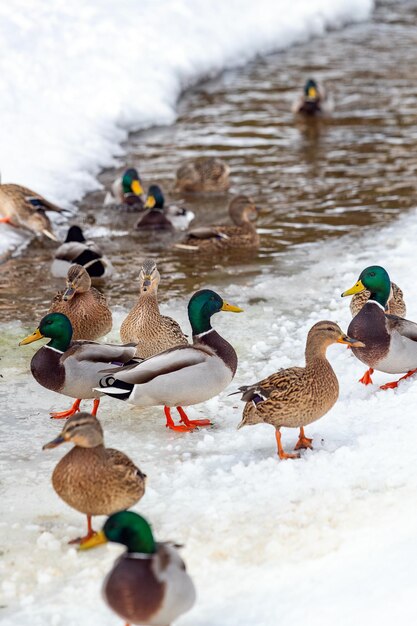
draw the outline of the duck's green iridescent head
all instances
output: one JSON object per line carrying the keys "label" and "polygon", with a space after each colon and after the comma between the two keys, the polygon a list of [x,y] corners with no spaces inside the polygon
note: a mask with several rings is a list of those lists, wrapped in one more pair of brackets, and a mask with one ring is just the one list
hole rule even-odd
{"label": "duck's green iridescent head", "polygon": [[373,300],[377,302],[385,308],[390,295],[391,287],[390,277],[384,268],[380,266],[371,266],[364,269],[361,273],[357,281],[353,287],[342,293],[342,297],[356,294],[368,289],[371,293],[370,300]]}
{"label": "duck's green iridescent head", "polygon": [[304,96],[309,100],[317,100],[319,95],[317,82],[313,79],[308,79],[305,84],[304,89]]}
{"label": "duck's green iridescent head", "polygon": [[215,292],[208,289],[204,289],[195,293],[190,300],[188,306],[188,314],[191,326],[193,331],[193,335],[197,335],[208,331],[212,328],[210,322],[212,315],[221,311],[238,312],[243,312],[241,308],[227,303]]}
{"label": "duck's green iridescent head", "polygon": [[67,316],[61,313],[56,312],[48,314],[42,318],[38,328],[30,335],[22,340],[18,345],[25,345],[46,337],[52,339],[47,345],[63,352],[67,350],[70,344],[73,332],[71,323]]}
{"label": "duck's green iridescent head", "polygon": [[164,206],[164,197],[161,188],[157,185],[151,185],[148,190],[147,197],[145,204],[145,208],[150,208],[150,209],[154,208],[163,210]]}
{"label": "duck's green iridescent head", "polygon": [[146,554],[152,554],[156,552],[156,546],[150,525],[143,517],[132,511],[121,511],[110,516],[105,523],[102,530],[94,536],[80,545],[80,549],[88,549],[105,543],[109,541],[122,544],[126,546],[128,552],[132,552]]}
{"label": "duck's green iridescent head", "polygon": [[135,168],[130,168],[124,172],[122,179],[122,186],[124,194],[128,194],[132,193],[138,196],[142,195],[144,192],[138,172]]}

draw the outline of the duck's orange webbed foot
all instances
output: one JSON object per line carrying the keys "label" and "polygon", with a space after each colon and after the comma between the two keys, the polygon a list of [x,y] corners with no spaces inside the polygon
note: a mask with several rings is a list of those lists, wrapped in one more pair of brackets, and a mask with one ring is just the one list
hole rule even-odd
{"label": "duck's orange webbed foot", "polygon": [[176,407],[178,412],[180,416],[180,421],[184,424],[189,427],[204,426],[210,426],[211,424],[210,420],[208,419],[190,420],[182,407],[178,406],[179,407]]}
{"label": "duck's orange webbed foot", "polygon": [[372,384],[373,384],[373,382],[371,376],[374,372],[374,370],[373,368],[369,368],[365,373],[362,378],[360,378],[358,382],[359,382],[365,385]]}
{"label": "duck's orange webbed foot", "polygon": [[54,412],[50,413],[51,418],[56,419],[64,419],[70,417],[80,410],[80,406],[81,400],[77,399],[69,410],[60,412]]}
{"label": "duck's orange webbed foot", "polygon": [[179,432],[189,432],[189,431],[194,429],[196,427],[192,425],[188,427],[184,425],[176,425],[172,419],[170,407],[164,406],[164,411],[166,419],[166,427],[174,431]]}
{"label": "duck's orange webbed foot", "polygon": [[312,443],[313,439],[305,437],[304,431],[304,427],[300,427],[300,432],[298,441],[294,449],[296,450],[301,449],[311,449],[313,448]]}
{"label": "duck's orange webbed foot", "polygon": [[400,381],[405,379],[413,375],[417,370],[417,369],[415,369],[408,372],[403,376],[396,381],[389,382],[379,387],[383,390],[397,388]]}
{"label": "duck's orange webbed foot", "polygon": [[281,460],[298,458],[301,456],[298,454],[290,454],[285,452],[282,447],[281,440],[281,434],[279,430],[276,430],[276,439],[277,443],[278,455]]}
{"label": "duck's orange webbed foot", "polygon": [[80,545],[84,543],[92,537],[96,535],[98,533],[92,529],[91,515],[87,515],[87,533],[85,536],[74,539],[68,542],[69,545]]}
{"label": "duck's orange webbed foot", "polygon": [[10,217],[1,217],[0,219],[0,223],[7,223],[11,224],[11,220]]}

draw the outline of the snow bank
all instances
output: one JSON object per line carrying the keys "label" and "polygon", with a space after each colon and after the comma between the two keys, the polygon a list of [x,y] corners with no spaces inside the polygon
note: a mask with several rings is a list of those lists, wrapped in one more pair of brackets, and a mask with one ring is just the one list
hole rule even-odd
{"label": "snow bank", "polygon": [[[193,81],[232,65],[242,64],[256,54],[281,49],[347,23],[366,19],[372,10],[373,0],[260,0],[143,0],[93,0],[87,3],[82,0],[57,0],[51,3],[17,0],[0,5],[0,169],[2,181],[25,184],[61,204],[68,204],[99,185],[95,178],[101,167],[114,163],[114,156],[122,153],[121,142],[125,140],[128,131],[162,123],[171,123],[175,117],[175,104],[181,90]],[[17,246],[9,227],[0,225],[0,258],[7,248]]]}

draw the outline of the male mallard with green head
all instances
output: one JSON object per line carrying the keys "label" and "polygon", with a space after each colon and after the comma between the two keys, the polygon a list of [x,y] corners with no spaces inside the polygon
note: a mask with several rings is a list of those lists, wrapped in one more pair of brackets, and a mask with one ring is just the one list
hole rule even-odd
{"label": "male mallard with green head", "polygon": [[[417,324],[395,315],[386,314],[386,307],[391,291],[391,282],[388,274],[385,269],[379,266],[369,266],[362,271],[356,284],[350,289],[342,293],[342,297],[362,292],[367,289],[370,293],[369,299],[359,312],[352,320],[347,332],[362,341],[366,346],[362,348],[353,348],[353,354],[370,368],[359,381],[365,384],[372,383],[371,374],[376,370],[393,374],[408,372],[400,380],[410,376],[417,370]],[[382,389],[395,388],[399,381],[382,385]]]}
{"label": "male mallard with green head", "polygon": [[[182,407],[200,403],[214,397],[227,387],[234,377],[237,367],[237,356],[234,348],[211,327],[211,317],[220,311],[241,312],[240,308],[227,303],[213,290],[205,289],[195,293],[190,300],[188,306],[188,314],[193,333],[193,344],[174,347],[125,370],[121,369],[102,377],[98,391],[141,407],[163,406],[167,422],[166,426],[174,430],[187,431],[199,425],[210,425],[210,420],[189,420]],[[183,425],[176,426],[171,416],[170,407],[177,407]]]}
{"label": "male mallard with green head", "polygon": [[128,168],[123,174],[114,181],[111,187],[112,193],[108,192],[104,200],[104,205],[113,204],[117,204],[117,208],[127,211],[141,211],[144,206],[144,192],[140,176],[136,168]]}
{"label": "male mallard with green head", "polygon": [[170,317],[160,314],[157,295],[160,278],[156,263],[152,260],[146,259],[143,263],[139,277],[139,299],[122,323],[120,330],[121,341],[125,343],[132,342],[137,344],[136,356],[146,359],[173,347],[180,345],[188,345],[188,341],[177,322]]}
{"label": "male mallard with green head", "polygon": [[108,515],[129,508],[138,502],[144,494],[146,477],[127,455],[117,450],[104,447],[102,426],[96,417],[86,412],[80,412],[69,419],[58,436],[43,446],[43,450],[54,448],[66,442],[75,444],[73,448],[59,461],[52,474],[53,487],[58,496],[71,507],[87,515],[87,535],[69,543],[82,543],[97,533],[92,530],[91,517],[97,515]]}
{"label": "male mallard with green head", "polygon": [[158,185],[151,185],[149,188],[144,208],[148,210],[140,217],[135,226],[135,230],[173,230],[175,229],[182,230],[186,229],[195,216],[193,212],[185,208],[174,205],[166,205],[164,196],[161,189]]}
{"label": "male mallard with green head", "polygon": [[21,341],[18,345],[25,345],[41,339],[45,337],[51,340],[48,344],[41,347],[31,359],[31,372],[37,382],[44,387],[57,393],[72,397],[76,400],[70,410],[51,414],[52,418],[65,418],[75,414],[79,409],[81,399],[94,399],[93,415],[96,415],[102,393],[94,389],[98,384],[103,375],[102,371],[113,367],[118,370],[121,363],[128,363],[135,355],[136,345],[121,345],[101,344],[89,341],[72,341],[72,324],[66,315],[57,312],[47,314],[41,321],[38,328],[30,335]]}
{"label": "male mallard with green head", "polygon": [[218,158],[212,157],[199,157],[182,164],[176,172],[176,178],[175,191],[188,192],[223,192],[228,190],[230,186],[230,182],[229,178],[230,168],[225,162]]}
{"label": "male mallard with green head", "polygon": [[110,516],[104,525],[103,530],[80,546],[82,551],[109,541],[125,545],[126,549],[107,576],[103,585],[103,595],[110,608],[126,622],[126,626],[133,624],[140,624],[144,626],[169,626],[182,614],[191,609],[195,602],[196,595],[194,585],[178,552],[170,543],[156,543],[151,529],[146,519],[131,511],[123,511]]}
{"label": "male mallard with green head", "polygon": [[[392,281],[390,295],[386,307],[386,313],[402,317],[406,316],[406,306],[405,304],[402,290]],[[350,304],[350,309],[353,317],[358,314],[364,305],[370,298],[370,291],[366,290],[355,294],[352,298]]]}
{"label": "male mallard with green head", "polygon": [[91,285],[91,277],[83,266],[76,264],[69,266],[66,282],[66,288],[64,292],[59,292],[53,297],[48,313],[56,312],[63,313],[70,319],[73,331],[73,340],[84,339],[95,340],[109,333],[112,327],[112,315],[105,296]]}
{"label": "male mallard with green head", "polygon": [[316,117],[331,113],[333,109],[333,102],[329,99],[323,86],[313,79],[308,79],[304,86],[303,92],[293,105],[292,109],[293,113],[303,115],[307,117]]}
{"label": "male mallard with green head", "polygon": [[243,417],[238,427],[263,423],[271,424],[276,430],[276,437],[279,459],[298,458],[299,454],[288,454],[282,449],[280,427],[300,428],[300,434],[295,449],[312,448],[312,439],[305,437],[304,430],[305,426],[319,419],[329,411],[337,401],[339,394],[338,380],[326,356],[327,348],[336,342],[352,346],[364,346],[361,342],[344,334],[338,325],[330,321],[323,320],[315,324],[308,333],[305,352],[306,366],[283,369],[253,385],[241,387],[242,400],[246,402],[243,413]]}
{"label": "male mallard with green head", "polygon": [[25,187],[14,184],[0,184],[0,223],[7,223],[18,228],[23,228],[32,232],[38,235],[43,235],[57,242],[57,239],[52,230],[51,224],[45,211],[62,212],[62,209],[48,201],[42,196]]}

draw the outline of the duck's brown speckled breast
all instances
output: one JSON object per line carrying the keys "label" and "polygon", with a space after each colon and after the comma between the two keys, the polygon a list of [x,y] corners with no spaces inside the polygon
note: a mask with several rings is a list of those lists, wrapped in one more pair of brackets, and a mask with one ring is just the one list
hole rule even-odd
{"label": "duck's brown speckled breast", "polygon": [[389,349],[390,341],[390,336],[387,330],[385,313],[379,305],[373,302],[368,301],[359,312],[352,320],[347,331],[349,336],[361,341],[365,344],[365,348],[352,348],[354,355],[365,364],[376,369],[379,361],[386,357]]}
{"label": "duck's brown speckled breast", "polygon": [[63,353],[47,346],[44,346],[36,352],[31,361],[31,371],[37,382],[46,388],[58,392],[64,387],[65,378],[65,371],[63,366],[60,361],[62,354]]}

